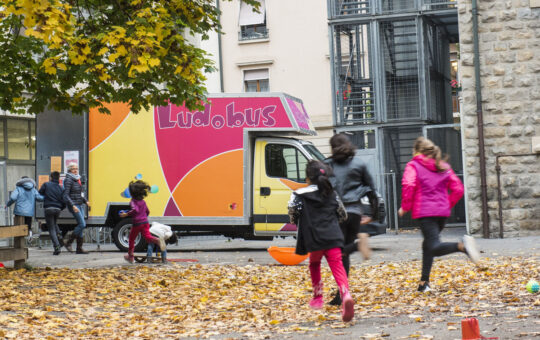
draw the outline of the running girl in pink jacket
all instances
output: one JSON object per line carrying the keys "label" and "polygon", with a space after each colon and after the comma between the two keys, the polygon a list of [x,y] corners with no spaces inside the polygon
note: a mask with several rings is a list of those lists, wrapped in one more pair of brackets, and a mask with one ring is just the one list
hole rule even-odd
{"label": "running girl in pink jacket", "polygon": [[426,292],[431,290],[429,286],[429,278],[434,257],[442,256],[456,252],[463,252],[467,254],[472,262],[476,263],[479,259],[479,254],[473,237],[465,235],[462,242],[453,243],[441,242],[439,236],[445,225],[446,220],[450,215],[451,209],[463,196],[464,188],[462,183],[448,164],[441,159],[441,151],[431,140],[419,136],[414,143],[413,153],[413,159],[407,163],[402,180],[402,203],[398,214],[403,217],[408,211],[412,211],[412,219],[419,219],[424,240],[422,246],[422,271],[418,292]]}

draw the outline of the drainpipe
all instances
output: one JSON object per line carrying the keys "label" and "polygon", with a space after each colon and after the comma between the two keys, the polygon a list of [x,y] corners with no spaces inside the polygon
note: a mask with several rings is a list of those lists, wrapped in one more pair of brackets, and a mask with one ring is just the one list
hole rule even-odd
{"label": "drainpipe", "polygon": [[[220,82],[220,92],[224,92],[223,70],[222,54],[222,50],[221,33],[217,31],[218,35],[218,59]],[[216,8],[219,12],[218,17],[218,21],[220,22],[221,15],[220,10],[220,0],[216,0]]]}
{"label": "drainpipe", "polygon": [[476,106],[478,139],[481,185],[482,215],[482,220],[483,238],[490,238],[488,209],[487,198],[486,163],[485,158],[484,135],[483,122],[482,99],[481,87],[480,66],[479,46],[478,25],[478,15],[477,0],[472,0],[472,12],[473,34],[474,56],[476,99]]}

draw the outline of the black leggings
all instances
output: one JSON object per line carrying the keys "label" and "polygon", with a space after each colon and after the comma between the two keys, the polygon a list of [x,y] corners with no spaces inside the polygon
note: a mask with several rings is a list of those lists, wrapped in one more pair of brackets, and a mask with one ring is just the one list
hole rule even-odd
{"label": "black leggings", "polygon": [[422,246],[423,255],[422,256],[422,268],[421,281],[429,282],[429,278],[434,258],[437,257],[461,251],[458,248],[458,243],[456,242],[451,243],[447,242],[441,243],[439,236],[440,232],[444,229],[446,218],[444,217],[426,217],[419,219],[421,229],[424,239]]}
{"label": "black leggings", "polygon": [[357,250],[357,245],[353,243],[356,240],[360,223],[361,216],[357,214],[352,213],[348,213],[348,219],[341,224],[340,223],[340,227],[344,236],[344,247],[343,251],[342,258],[343,265],[348,276],[349,273],[350,263],[349,255],[353,252]]}

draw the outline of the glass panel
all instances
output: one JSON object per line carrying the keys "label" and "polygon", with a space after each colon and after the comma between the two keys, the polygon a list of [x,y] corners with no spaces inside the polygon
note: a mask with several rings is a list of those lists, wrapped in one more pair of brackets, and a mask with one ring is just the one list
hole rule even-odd
{"label": "glass panel", "polygon": [[257,80],[252,80],[254,81],[245,81],[245,92],[257,92]]}
{"label": "glass panel", "polygon": [[30,146],[29,135],[29,126],[27,120],[22,120],[8,119],[7,122],[8,144],[8,159],[26,160],[30,160],[30,154],[29,150]]}
{"label": "glass panel", "polygon": [[4,120],[0,120],[0,157],[5,157],[5,149],[4,136],[4,126],[5,122]]}
{"label": "glass panel", "polygon": [[311,155],[313,159],[323,161],[326,157],[314,146],[310,144],[305,144],[303,145],[307,152]]}
{"label": "glass panel", "polygon": [[382,0],[382,11],[385,12],[401,12],[415,9],[416,5],[416,1],[408,0]]}
{"label": "glass panel", "polygon": [[31,159],[34,160],[35,160],[36,148],[36,125],[35,120],[31,120],[33,121],[30,121],[30,141],[31,155]]}
{"label": "glass panel", "polygon": [[263,80],[259,80],[259,92],[268,92],[269,90],[269,80],[267,79],[261,79]]}
{"label": "glass panel", "polygon": [[375,130],[363,130],[359,131],[354,131],[350,137],[351,141],[360,149],[375,149],[376,145]]}
{"label": "glass panel", "polygon": [[269,177],[277,177],[284,178],[295,181],[302,182],[305,180],[305,170],[308,160],[293,146],[273,144],[268,144],[265,149],[266,172]]}

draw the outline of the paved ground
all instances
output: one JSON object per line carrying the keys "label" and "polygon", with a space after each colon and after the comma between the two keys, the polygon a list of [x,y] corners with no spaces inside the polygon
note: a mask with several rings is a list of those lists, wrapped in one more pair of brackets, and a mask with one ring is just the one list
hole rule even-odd
{"label": "paved ground", "polygon": [[[418,333],[417,339],[461,339],[460,321],[463,317],[446,313],[431,313],[427,311],[421,324],[415,323],[411,316],[405,315],[358,319],[353,326],[343,329],[334,329],[328,328],[304,333],[282,334],[271,337],[273,339],[302,339],[306,338],[325,339],[335,338],[346,339],[403,339]],[[278,239],[270,242],[262,241],[229,240],[224,238],[202,239],[181,239],[179,245],[169,248],[169,259],[193,259],[202,264],[213,265],[227,264],[246,265],[253,264],[268,265],[277,264],[265,250],[271,245],[284,246],[294,246],[295,242],[294,238]],[[44,249],[30,248],[29,264],[35,267],[52,267],[89,268],[125,265],[122,254],[111,244],[96,249],[95,244],[86,247],[91,253],[87,255],[77,255],[64,252],[59,256],[52,256],[52,248]],[[353,255],[352,261],[355,266],[367,266],[378,263],[417,260],[421,258],[420,248],[422,239],[419,231],[409,231],[398,234],[390,233],[372,238],[370,242],[374,250],[373,258],[369,261],[363,262],[358,254]],[[496,336],[500,339],[540,339],[540,308],[531,306],[530,316],[522,318],[510,309],[501,310],[498,316],[480,320],[481,329],[484,336]],[[500,257],[532,257],[540,260],[540,236],[528,236],[523,238],[489,239],[476,238],[483,257],[495,258]],[[446,229],[442,235],[443,240],[452,241],[458,240],[465,229]],[[224,334],[214,338],[244,338],[242,334]],[[455,254],[447,258],[462,258],[463,254]],[[182,262],[176,265],[190,265]],[[307,266],[305,261],[301,266]]]}
{"label": "paved ground", "polygon": [[[170,259],[195,259],[202,264],[275,264],[276,262],[265,250],[270,246],[295,246],[295,238],[277,238],[273,241],[247,241],[235,239],[217,238],[206,239],[200,238],[189,238],[181,239],[178,246],[170,246],[168,250]],[[90,251],[90,255],[77,255],[63,252],[58,256],[52,256],[52,248],[39,249],[31,247],[29,262],[32,266],[39,267],[49,266],[56,267],[83,268],[124,265],[123,254],[112,244],[102,245],[99,251],[94,243],[84,246]],[[374,250],[374,257],[365,264],[387,261],[400,261],[420,259],[422,238],[419,231],[405,231],[397,235],[393,232],[371,238],[370,242]],[[484,257],[509,256],[540,256],[540,235],[518,238],[496,239],[475,238]],[[457,241],[465,232],[463,228],[454,228],[443,231],[442,240]],[[356,253],[353,257],[353,262],[360,263],[362,258]],[[450,255],[455,257],[459,257],[464,255]]]}

